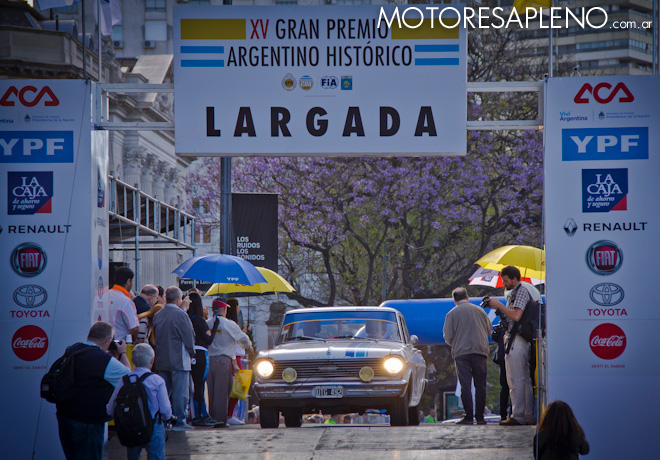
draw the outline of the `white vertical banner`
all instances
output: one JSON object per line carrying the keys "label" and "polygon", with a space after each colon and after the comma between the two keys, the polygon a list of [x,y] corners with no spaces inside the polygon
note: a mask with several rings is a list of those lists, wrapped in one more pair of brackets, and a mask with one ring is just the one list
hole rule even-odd
{"label": "white vertical banner", "polygon": [[3,396],[3,416],[0,428],[4,438],[13,440],[2,447],[5,458],[64,458],[58,436],[54,405],[40,399],[40,380],[54,361],[62,355],[68,345],[85,339],[91,323],[93,289],[100,277],[107,280],[107,200],[99,207],[99,189],[107,190],[107,153],[99,151],[91,157],[91,83],[80,80],[0,80],[0,216],[0,276],[3,281],[0,297],[3,308],[0,314],[0,341],[6,348],[0,355],[0,392]]}
{"label": "white vertical banner", "polygon": [[657,271],[655,256],[660,255],[660,201],[657,178],[660,167],[660,77],[655,76],[555,78],[548,80],[545,91],[545,228],[547,275],[548,401],[563,400],[571,405],[591,445],[590,458],[647,458],[655,450],[660,402],[657,391],[660,386],[660,310],[656,301]]}

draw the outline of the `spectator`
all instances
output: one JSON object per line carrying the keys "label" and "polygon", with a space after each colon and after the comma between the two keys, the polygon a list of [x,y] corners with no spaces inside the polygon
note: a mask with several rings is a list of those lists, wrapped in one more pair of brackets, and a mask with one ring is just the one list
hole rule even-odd
{"label": "spectator", "polygon": [[117,340],[127,340],[127,336],[131,334],[131,341],[136,343],[138,332],[138,319],[135,305],[131,299],[129,292],[132,288],[134,273],[129,267],[123,266],[116,269],[114,277],[115,283],[112,288],[104,293],[101,300],[103,307],[109,314],[110,322],[113,327],[114,335]]}
{"label": "spectator", "polygon": [[425,418],[425,423],[437,423],[436,410],[435,408],[430,408],[429,411],[428,415]]}
{"label": "spectator", "polygon": [[[227,319],[228,319],[236,323],[240,327],[239,319],[240,311],[238,300],[234,298],[230,298],[226,300],[229,306],[227,309]],[[230,425],[241,425],[245,424],[240,418],[234,417],[234,411],[239,400],[235,398],[230,398],[228,404],[228,411],[227,415],[228,419],[227,423]],[[235,350],[235,359],[236,365],[240,370],[244,369],[243,358],[245,355],[245,349],[238,343]],[[246,334],[252,329],[249,323],[242,328],[242,332]]]}
{"label": "spectator", "polygon": [[153,348],[155,345],[155,335],[153,332],[153,316],[165,307],[161,304],[154,304],[147,312],[139,314],[138,317],[139,322],[138,343],[149,343]]}
{"label": "spectator", "polygon": [[156,366],[160,374],[165,380],[172,404],[173,412],[178,419],[172,430],[177,431],[193,430],[194,427],[186,423],[189,397],[189,384],[191,365],[191,358],[195,355],[194,344],[194,334],[192,324],[188,316],[185,312],[190,302],[189,298],[182,299],[182,292],[178,287],[172,286],[165,290],[166,306],[153,317],[154,332],[157,338],[156,345]]}
{"label": "spectator", "polygon": [[534,458],[538,460],[578,460],[580,455],[587,455],[590,449],[584,431],[577,421],[571,408],[568,404],[562,401],[553,401],[547,406],[539,425],[539,430],[533,439]]}
{"label": "spectator", "polygon": [[505,333],[508,328],[508,321],[504,318],[500,318],[500,323],[496,326],[493,327],[491,336],[493,340],[497,345],[493,357],[493,362],[498,365],[500,372],[499,383],[500,381],[500,390],[499,407],[501,420],[507,420],[509,412],[509,393],[510,391],[507,379],[505,360],[505,352],[504,337]]}
{"label": "spectator", "polygon": [[497,310],[506,316],[509,324],[504,339],[506,348],[505,361],[507,380],[510,390],[510,395],[512,410],[512,414],[509,419],[500,421],[500,425],[511,426],[530,424],[535,424],[533,391],[530,370],[530,359],[533,345],[518,334],[512,340],[511,335],[514,324],[520,320],[524,311],[530,302],[534,302],[536,298],[540,298],[538,291],[530,284],[522,284],[520,278],[520,271],[517,267],[509,265],[500,271],[504,288],[511,291],[505,306],[495,298],[490,299],[487,306]]}
{"label": "spectator", "polygon": [[[139,460],[142,449],[146,449],[149,460],[160,460],[165,458],[165,439],[164,422],[172,418],[172,411],[165,382],[162,377],[157,374],[153,374],[143,379],[143,385],[147,392],[147,398],[150,415],[154,420],[153,430],[151,440],[145,445],[127,448],[127,460]],[[135,368],[127,377],[134,376],[136,380],[151,371],[154,361],[154,352],[150,345],[142,343],[135,346],[132,353],[132,358]],[[107,412],[111,417],[115,410],[117,394],[125,382],[122,378],[117,385],[106,407]]]}
{"label": "spectator", "polygon": [[237,324],[226,318],[228,305],[220,300],[214,300],[212,305],[214,317],[207,320],[208,327],[214,327],[217,318],[216,334],[209,348],[209,374],[207,379],[209,395],[210,415],[222,425],[227,425],[228,402],[233,382],[235,352],[237,342],[252,352],[252,345],[247,335],[241,331]]}
{"label": "spectator", "polygon": [[116,345],[120,361],[112,357],[107,351],[113,340],[112,324],[100,321],[93,324],[89,331],[86,342],[73,344],[70,348],[74,351],[85,347],[90,348],[87,352],[77,355],[74,364],[74,373],[79,389],[71,400],[57,404],[57,418],[61,445],[67,460],[79,459],[102,460],[105,427],[105,422],[111,419],[107,415],[105,406],[113,392],[113,388],[122,377],[130,372],[130,366],[125,353],[127,345],[122,341]]}
{"label": "spectator", "polygon": [[188,314],[192,323],[195,336],[195,361],[192,365],[191,372],[194,387],[193,398],[193,409],[194,417],[192,422],[193,426],[214,426],[218,423],[208,415],[204,396],[205,384],[209,369],[208,360],[208,348],[214,339],[218,326],[218,318],[211,329],[207,324],[204,317],[204,309],[201,297],[197,292],[189,294],[191,302]]}
{"label": "spectator", "polygon": [[164,306],[166,303],[165,296],[165,292],[163,287],[159,285],[157,286],[156,286],[158,290],[158,294],[157,305],[159,304]]}
{"label": "spectator", "polygon": [[[487,359],[489,355],[489,349],[488,338],[491,332],[491,322],[483,309],[469,302],[466,288],[458,287],[452,293],[453,298],[456,305],[446,316],[443,332],[445,340],[451,347],[451,352],[455,362],[456,370],[461,388],[461,399],[465,412],[465,416],[458,424],[472,425],[474,416],[478,425],[485,425],[484,410],[486,399],[487,371]],[[475,389],[475,408],[473,404],[471,388],[473,380]]]}
{"label": "spectator", "polygon": [[139,295],[133,298],[133,301],[138,315],[146,312],[157,303],[158,299],[158,289],[155,285],[146,284],[142,289]]}

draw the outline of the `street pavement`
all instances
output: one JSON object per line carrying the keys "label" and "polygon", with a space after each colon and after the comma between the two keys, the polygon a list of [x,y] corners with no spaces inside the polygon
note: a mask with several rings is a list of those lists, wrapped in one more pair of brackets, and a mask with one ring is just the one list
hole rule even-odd
{"label": "street pavement", "polygon": [[[217,429],[198,429],[187,432],[169,432],[166,444],[166,460],[216,460],[220,458],[230,458],[234,460],[280,459],[285,460],[363,460],[367,459],[418,460],[433,459],[462,460],[474,459],[495,460],[533,459],[532,450],[532,441],[535,430],[534,426],[502,427],[495,424],[484,426],[465,426],[441,424],[423,424],[417,427],[391,427],[387,425],[324,425],[306,424],[299,428],[262,429],[257,425],[235,426]],[[119,443],[113,432],[104,451],[104,460],[126,460],[126,450]],[[147,459],[143,450],[142,458]]]}

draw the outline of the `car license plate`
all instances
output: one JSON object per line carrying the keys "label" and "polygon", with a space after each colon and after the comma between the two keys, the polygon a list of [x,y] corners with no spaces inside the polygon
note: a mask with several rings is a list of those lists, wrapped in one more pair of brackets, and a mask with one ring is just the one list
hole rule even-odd
{"label": "car license plate", "polygon": [[315,398],[343,398],[343,386],[316,386],[315,389]]}

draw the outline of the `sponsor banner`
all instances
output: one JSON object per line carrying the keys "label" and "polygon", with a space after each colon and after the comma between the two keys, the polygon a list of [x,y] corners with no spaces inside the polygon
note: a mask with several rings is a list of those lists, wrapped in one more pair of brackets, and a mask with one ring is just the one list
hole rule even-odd
{"label": "sponsor banner", "polygon": [[[14,396],[5,402],[4,410],[14,416],[0,428],[7,438],[17,440],[7,446],[5,454],[8,458],[64,458],[58,438],[54,406],[38,398],[40,379],[52,364],[73,342],[84,341],[92,321],[92,304],[100,272],[99,262],[107,272],[107,210],[104,192],[107,188],[107,147],[96,154],[103,159],[100,169],[92,153],[91,98],[91,83],[80,80],[0,81],[0,105],[3,119],[12,121],[0,123],[0,275],[3,281],[0,297],[0,341],[12,347],[0,355],[0,392]],[[96,227],[101,220],[106,225]]]}
{"label": "sponsor banner", "polygon": [[278,268],[278,194],[258,194],[232,193],[232,211],[233,233],[236,239],[236,255],[250,262],[256,266],[264,267],[277,272]]}
{"label": "sponsor banner", "polygon": [[[653,286],[657,285],[654,254],[660,254],[660,240],[656,237],[660,222],[660,199],[657,193],[657,172],[660,168],[660,77],[598,77],[550,79],[545,86],[545,217],[548,371],[548,401],[559,399],[570,403],[586,432],[590,433],[591,456],[606,458],[630,456],[643,457],[652,449],[652,436],[637,431],[624,439],[606,434],[620,430],[621,425],[611,418],[613,398],[617,400],[617,416],[622,419],[636,419],[640,413],[656,413],[660,408],[660,399],[651,400],[639,391],[621,392],[615,396],[602,389],[606,387],[637,388],[644,382],[660,385],[660,361],[647,358],[660,354],[660,343],[653,339],[660,324],[660,311],[655,305]],[[587,394],[593,404],[581,404]]]}
{"label": "sponsor banner", "polygon": [[[453,18],[443,15],[445,25],[427,18],[419,28],[409,29],[393,20],[391,29],[384,20],[378,25],[381,7],[391,19],[395,5],[287,8],[257,6],[224,8],[219,6],[174,6],[174,44],[176,152],[185,155],[242,156],[251,155],[285,156],[374,155],[427,155],[466,154],[466,82],[467,34],[461,23],[451,28]],[[420,82],[432,82],[433,91]]]}

